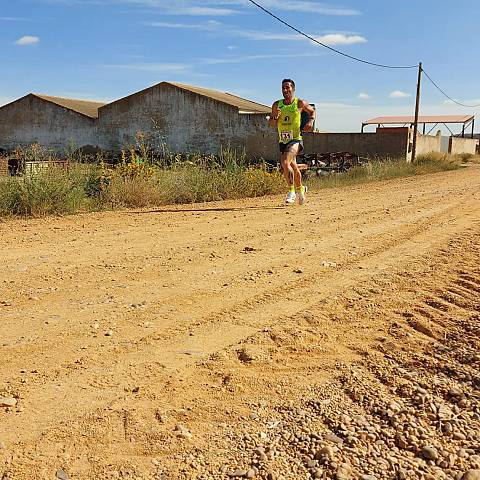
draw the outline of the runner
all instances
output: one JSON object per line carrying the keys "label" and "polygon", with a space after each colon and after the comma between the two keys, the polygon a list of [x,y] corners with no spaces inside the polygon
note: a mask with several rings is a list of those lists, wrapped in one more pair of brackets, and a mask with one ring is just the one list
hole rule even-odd
{"label": "runner", "polygon": [[306,187],[302,185],[302,178],[301,173],[296,162],[296,158],[303,150],[303,141],[300,128],[301,122],[301,112],[304,111],[308,113],[310,117],[304,128],[305,133],[313,129],[313,123],[315,119],[315,110],[304,100],[299,99],[294,96],[295,92],[295,84],[293,80],[285,78],[282,82],[282,89],[283,99],[275,101],[272,106],[272,113],[269,122],[270,126],[277,127],[279,138],[279,146],[281,154],[281,163],[283,174],[289,188],[285,202],[288,204],[294,204],[298,191],[299,203],[301,206],[305,201],[306,191]]}

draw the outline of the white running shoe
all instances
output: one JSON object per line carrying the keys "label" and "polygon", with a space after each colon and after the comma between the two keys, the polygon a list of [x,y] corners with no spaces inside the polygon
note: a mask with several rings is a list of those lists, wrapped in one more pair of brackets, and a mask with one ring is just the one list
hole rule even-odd
{"label": "white running shoe", "polygon": [[307,190],[307,186],[304,185],[300,190],[299,193],[299,204],[302,205],[305,203]]}
{"label": "white running shoe", "polygon": [[293,191],[289,191],[285,200],[285,203],[289,205],[294,204],[296,199],[296,193]]}

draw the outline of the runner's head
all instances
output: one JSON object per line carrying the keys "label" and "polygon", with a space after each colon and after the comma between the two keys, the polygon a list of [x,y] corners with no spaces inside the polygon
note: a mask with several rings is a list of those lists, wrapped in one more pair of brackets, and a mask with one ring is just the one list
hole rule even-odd
{"label": "runner's head", "polygon": [[282,82],[282,91],[283,97],[286,99],[292,99],[295,91],[295,84],[293,80],[291,79],[283,79]]}

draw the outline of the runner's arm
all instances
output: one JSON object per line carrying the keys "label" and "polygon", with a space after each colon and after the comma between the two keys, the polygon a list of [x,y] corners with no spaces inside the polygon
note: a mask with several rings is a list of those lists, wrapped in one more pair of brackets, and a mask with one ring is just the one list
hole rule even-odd
{"label": "runner's arm", "polygon": [[278,101],[277,101],[273,103],[272,107],[272,111],[271,115],[269,119],[269,125],[274,128],[277,126],[277,121],[280,115],[280,110],[278,107]]}
{"label": "runner's arm", "polygon": [[316,117],[316,112],[314,108],[305,100],[299,100],[299,109],[308,113],[309,115],[309,119],[305,126],[304,125],[304,130],[305,132],[312,131],[313,129],[313,124]]}

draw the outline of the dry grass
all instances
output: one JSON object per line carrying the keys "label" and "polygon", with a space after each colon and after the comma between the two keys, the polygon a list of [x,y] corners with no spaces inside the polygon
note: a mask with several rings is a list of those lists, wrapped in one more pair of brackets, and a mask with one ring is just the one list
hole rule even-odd
{"label": "dry grass", "polygon": [[398,178],[437,172],[453,170],[461,168],[464,163],[463,157],[459,155],[449,155],[441,153],[433,152],[432,153],[418,156],[416,162],[412,163],[408,163],[402,159],[382,161],[377,160],[368,162],[364,165],[352,168],[343,174],[331,173],[318,177],[310,176],[308,185],[314,188],[320,188],[339,187],[339,186]]}
{"label": "dry grass", "polygon": [[[235,152],[226,150],[219,156],[192,156],[187,159],[180,156],[171,157],[159,165],[147,161],[132,150],[122,156],[122,161],[116,167],[108,166],[101,160],[95,164],[83,164],[73,163],[68,172],[48,162],[36,174],[20,177],[10,177],[0,180],[0,217],[13,215],[28,216],[75,213],[79,211],[154,206],[178,203],[202,202],[260,196],[285,191],[284,181],[279,171],[268,171],[264,165],[249,166],[243,156],[237,156]],[[423,174],[460,168],[467,162],[479,162],[479,156],[452,156],[434,153],[420,156],[414,164],[403,161],[373,161],[363,166],[353,168],[342,174],[333,173],[320,177],[309,175],[307,182],[313,188],[325,188]],[[31,156],[38,156],[40,152],[33,150]]]}
{"label": "dry grass", "polygon": [[62,168],[49,164],[44,168],[40,169],[36,174],[23,177],[8,177],[0,181],[0,216],[9,216],[13,215],[26,216],[41,216],[49,214],[66,214],[78,212],[85,205],[84,178],[80,171],[73,167],[68,173]]}
{"label": "dry grass", "polygon": [[169,165],[158,166],[145,161],[134,152],[128,153],[117,166],[108,166],[103,161],[92,165],[72,163],[70,170],[65,171],[48,162],[35,174],[18,177],[7,177],[0,181],[0,216],[40,216],[54,214],[74,213],[80,211],[154,206],[178,203],[205,202],[219,200],[259,196],[276,193],[284,189],[283,179],[278,171],[268,172],[264,165],[248,166],[242,157],[238,158],[234,153],[226,151],[219,157],[197,157],[187,160],[177,157]]}
{"label": "dry grass", "polygon": [[478,164],[480,164],[480,155],[463,154],[465,155],[462,157],[465,163]]}

